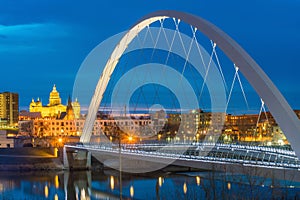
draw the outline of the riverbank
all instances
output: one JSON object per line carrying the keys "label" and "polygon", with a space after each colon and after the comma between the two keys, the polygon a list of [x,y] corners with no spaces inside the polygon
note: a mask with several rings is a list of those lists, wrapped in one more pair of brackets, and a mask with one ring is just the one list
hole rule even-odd
{"label": "riverbank", "polygon": [[[25,147],[21,148],[6,148],[0,149],[0,171],[58,171],[69,170],[64,167],[63,160],[63,148],[42,148]],[[103,170],[103,164],[99,162],[99,161],[92,157],[91,160],[91,169],[96,171]],[[74,168],[70,169],[75,171],[78,169]],[[77,170],[82,170],[81,168]]]}
{"label": "riverbank", "polygon": [[12,148],[0,149],[0,171],[21,171],[42,170],[64,170],[63,162],[62,161],[61,150],[54,148],[39,148],[26,147],[22,148]]}

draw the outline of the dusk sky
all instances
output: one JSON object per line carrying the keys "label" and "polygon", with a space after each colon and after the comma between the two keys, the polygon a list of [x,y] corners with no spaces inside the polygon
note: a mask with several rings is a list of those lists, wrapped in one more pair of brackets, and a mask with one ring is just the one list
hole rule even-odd
{"label": "dusk sky", "polygon": [[68,94],[72,94],[73,83],[77,72],[82,62],[89,52],[102,41],[113,35],[126,30],[142,17],[150,12],[167,9],[188,12],[208,20],[223,30],[241,45],[263,69],[283,94],[294,109],[300,109],[300,19],[300,0],[226,0],[176,0],[148,1],[144,0],[108,1],[93,0],[83,1],[31,0],[22,1],[0,0],[0,63],[1,69],[0,92],[7,91],[20,93],[20,106],[27,109],[32,98],[42,97],[44,104],[48,103],[48,95],[55,83],[65,104]]}

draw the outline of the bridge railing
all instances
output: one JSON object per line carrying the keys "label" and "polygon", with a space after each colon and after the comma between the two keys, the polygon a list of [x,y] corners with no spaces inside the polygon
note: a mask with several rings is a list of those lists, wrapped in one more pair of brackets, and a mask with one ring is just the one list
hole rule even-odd
{"label": "bridge railing", "polygon": [[[194,143],[190,144],[182,143],[171,144],[153,143],[151,144],[121,144],[121,149],[122,153],[133,154],[137,156],[157,156],[165,158],[195,160],[204,160],[216,162],[221,162],[240,163],[246,165],[260,165],[274,167],[283,167],[296,168],[300,169],[300,162],[293,151],[268,147],[243,145],[238,144],[204,143]],[[89,143],[87,144],[77,144],[76,147],[80,148],[101,150],[103,151],[119,153],[119,144],[104,143],[96,144]]]}

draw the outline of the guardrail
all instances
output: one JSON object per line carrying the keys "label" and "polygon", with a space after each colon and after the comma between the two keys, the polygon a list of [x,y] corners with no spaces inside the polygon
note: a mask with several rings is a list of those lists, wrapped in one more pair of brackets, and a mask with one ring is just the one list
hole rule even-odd
{"label": "guardrail", "polygon": [[212,162],[233,163],[237,163],[245,165],[250,165],[277,168],[291,168],[300,169],[300,163],[294,151],[287,150],[268,147],[233,144],[207,143],[199,143],[185,144],[187,143],[165,144],[117,144],[105,143],[95,144],[87,143],[89,144],[64,145],[68,147],[92,150],[107,151],[105,152],[119,153],[121,148],[121,153],[139,156],[152,156],[163,158],[177,159],[191,161],[205,161]]}

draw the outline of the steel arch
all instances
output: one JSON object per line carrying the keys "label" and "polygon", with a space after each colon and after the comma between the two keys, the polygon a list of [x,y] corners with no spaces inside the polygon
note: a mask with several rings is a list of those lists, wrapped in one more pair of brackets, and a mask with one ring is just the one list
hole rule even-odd
{"label": "steel arch", "polygon": [[[214,41],[217,45],[231,60],[239,69],[265,103],[275,119],[285,134],[297,156],[300,158],[300,145],[297,143],[300,142],[300,121],[286,100],[273,83],[260,67],[243,48],[223,31],[211,23],[199,17],[187,13],[169,10],[163,10],[148,14],[138,21],[127,33],[121,40],[111,55],[98,82],[94,95],[90,104],[90,107],[100,105],[101,101],[110,77],[114,70],[121,56],[126,49],[128,44],[131,42],[138,33],[153,22],[167,18],[172,18],[179,19],[195,27],[210,39]],[[87,127],[85,126],[80,141],[83,142],[89,142],[91,133],[93,127]],[[96,113],[88,113],[86,120],[87,122],[95,120]]]}

